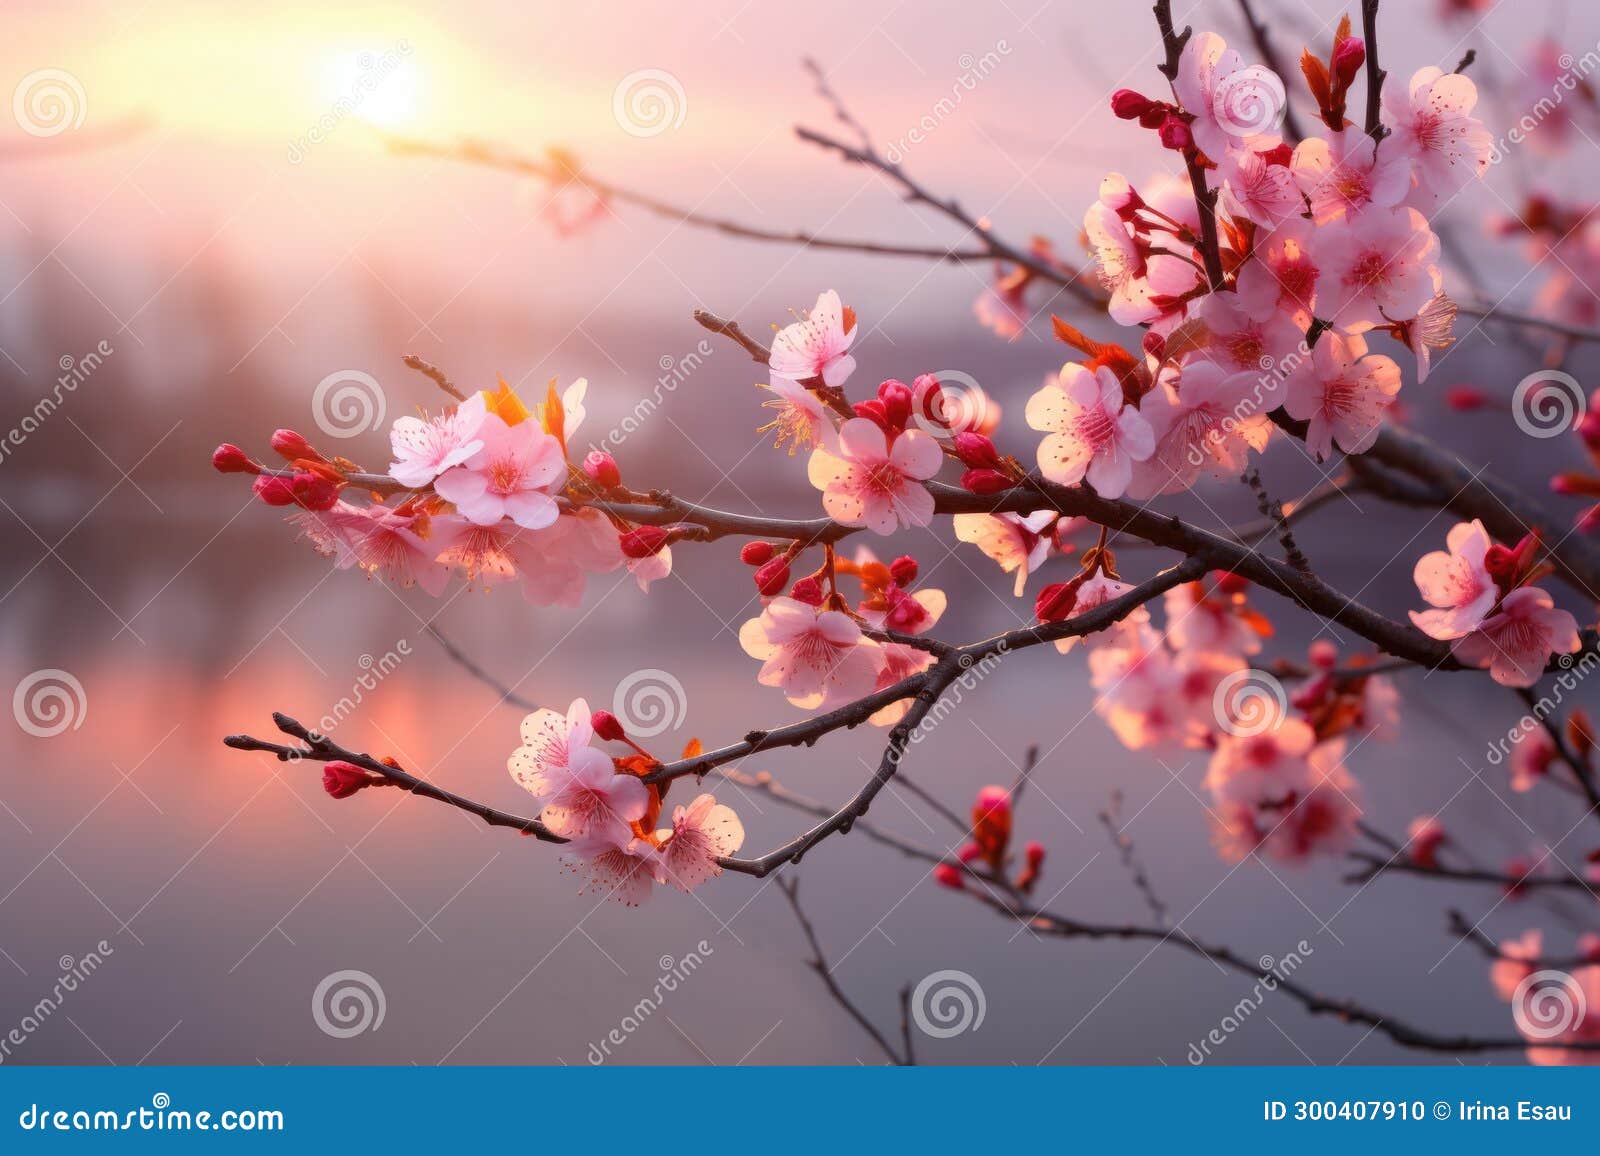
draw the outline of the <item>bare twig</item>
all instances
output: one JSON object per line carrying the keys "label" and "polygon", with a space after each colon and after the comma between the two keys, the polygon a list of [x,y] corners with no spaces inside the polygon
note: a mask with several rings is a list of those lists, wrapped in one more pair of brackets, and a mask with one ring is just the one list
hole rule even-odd
{"label": "bare twig", "polygon": [[1381,90],[1388,73],[1380,68],[1376,28],[1379,0],[1362,0],[1362,19],[1367,83],[1366,100],[1365,131],[1375,142],[1381,141],[1388,133],[1381,122]]}
{"label": "bare twig", "polygon": [[1120,790],[1113,790],[1107,808],[1098,815],[1133,882],[1158,925],[1168,926],[1169,922],[1165,905],[1155,891],[1131,838],[1122,824],[1121,814],[1123,797]]}

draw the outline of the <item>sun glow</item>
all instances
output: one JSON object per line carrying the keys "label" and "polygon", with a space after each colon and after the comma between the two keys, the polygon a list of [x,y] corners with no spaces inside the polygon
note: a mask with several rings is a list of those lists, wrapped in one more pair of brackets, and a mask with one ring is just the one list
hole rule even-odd
{"label": "sun glow", "polygon": [[381,50],[341,51],[330,56],[323,67],[323,98],[331,108],[383,129],[398,129],[408,126],[416,119],[421,78],[419,68],[406,41]]}

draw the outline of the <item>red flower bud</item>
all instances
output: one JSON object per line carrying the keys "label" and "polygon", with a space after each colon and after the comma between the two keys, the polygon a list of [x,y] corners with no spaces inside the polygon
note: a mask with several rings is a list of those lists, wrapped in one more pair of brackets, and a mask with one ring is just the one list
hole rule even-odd
{"label": "red flower bud", "polygon": [[291,462],[302,459],[314,461],[323,461],[322,457],[300,433],[288,429],[277,429],[270,439],[271,448],[286,460]]}
{"label": "red flower bud", "polygon": [[1042,624],[1064,620],[1069,616],[1075,604],[1078,591],[1077,585],[1071,582],[1050,584],[1042,588],[1036,596],[1035,609],[1036,616]]}
{"label": "red flower bud", "polygon": [[741,561],[747,565],[760,566],[771,560],[774,555],[774,548],[771,543],[763,541],[753,541],[747,543],[741,548],[740,555]]}
{"label": "red flower bud", "polygon": [[1162,145],[1169,150],[1184,152],[1194,148],[1194,139],[1189,124],[1176,114],[1168,114],[1161,123],[1158,132]]}
{"label": "red flower bud", "polygon": [[1364,41],[1357,37],[1348,37],[1335,46],[1332,56],[1333,74],[1341,87],[1348,88],[1353,82],[1365,62],[1365,50]]}
{"label": "red flower bud", "polygon": [[669,531],[663,528],[654,526],[639,526],[621,535],[619,542],[623,554],[630,559],[642,559],[654,556],[669,543],[671,535]]}
{"label": "red flower bud", "polygon": [[610,454],[603,451],[595,450],[586,455],[582,467],[586,475],[603,487],[612,488],[622,485],[620,470],[615,460]]}
{"label": "red flower bud", "polygon": [[904,555],[895,559],[889,566],[890,573],[895,582],[903,587],[908,587],[916,581],[919,573],[919,566],[915,559],[908,555]]}
{"label": "red flower bud", "polygon": [[964,431],[954,435],[953,444],[957,455],[964,464],[975,469],[999,470],[1001,460],[993,441],[985,435],[969,431]]}
{"label": "red flower bud", "polygon": [[1600,505],[1595,505],[1587,508],[1579,514],[1575,521],[1575,526],[1581,533],[1590,534],[1600,531]]}
{"label": "red flower bud", "polygon": [[1163,335],[1153,332],[1147,332],[1141,340],[1141,347],[1144,353],[1159,360],[1164,360],[1167,343]]}
{"label": "red flower bud", "polygon": [[971,812],[973,839],[981,849],[984,857],[992,866],[999,867],[1003,863],[1012,828],[1012,810],[1010,793],[1006,788],[990,784],[980,789]]}
{"label": "red flower bud", "polygon": [[932,875],[935,882],[944,887],[955,890],[965,889],[961,870],[951,863],[939,863],[933,868]]}
{"label": "red flower bud", "polygon": [[285,506],[295,503],[293,481],[292,477],[273,475],[263,475],[257,477],[253,485],[253,490],[256,497],[269,506]]}
{"label": "red flower bud", "polygon": [[383,781],[357,766],[343,760],[334,760],[325,765],[323,775],[324,790],[335,799],[344,799],[375,783]]}
{"label": "red flower bud", "polygon": [[1577,944],[1579,954],[1586,960],[1592,962],[1600,962],[1600,934],[1594,933],[1586,933],[1578,937]]}
{"label": "red flower bud", "polygon": [[252,486],[256,496],[267,505],[278,506],[298,505],[308,510],[324,511],[332,508],[338,502],[340,487],[338,483],[316,474],[302,471],[291,475],[259,475]]}
{"label": "red flower bud", "polygon": [[823,603],[825,595],[821,582],[813,576],[808,576],[796,581],[789,595],[796,600],[812,606],[819,606]]}
{"label": "red flower bud", "polygon": [[1286,167],[1291,165],[1294,150],[1293,146],[1285,142],[1269,150],[1264,151],[1259,154],[1268,164]]}
{"label": "red flower bud", "polygon": [[941,384],[934,374],[922,374],[915,378],[912,386],[917,413],[921,418],[940,428],[949,428],[950,423],[946,415],[946,405]]}
{"label": "red flower bud", "polygon": [[1025,847],[1025,860],[1030,867],[1037,869],[1045,859],[1046,849],[1042,843],[1035,840],[1027,843]]}
{"label": "red flower bud", "polygon": [[611,741],[623,741],[626,737],[625,732],[620,722],[613,713],[604,710],[594,711],[591,717],[591,725],[595,735],[604,740]]}
{"label": "red flower bud", "polygon": [[981,856],[983,850],[976,843],[967,842],[958,849],[957,856],[962,863],[970,863]]}
{"label": "red flower bud", "polygon": [[223,443],[217,447],[213,454],[212,465],[218,471],[224,473],[244,473],[259,474],[262,467],[251,459],[238,447],[229,443]]}
{"label": "red flower bud", "polygon": [[788,557],[779,556],[771,559],[756,570],[754,580],[760,594],[766,597],[772,597],[780,594],[789,583],[790,573]]}
{"label": "red flower bud", "polygon": [[1323,670],[1331,669],[1338,663],[1338,645],[1328,639],[1319,639],[1310,644],[1308,651],[1308,657],[1313,666]]}
{"label": "red flower bud", "polygon": [[976,468],[967,470],[960,479],[961,486],[971,492],[982,495],[994,494],[1012,488],[1014,481],[1004,473],[995,469]]}
{"label": "red flower bud", "polygon": [[1113,93],[1110,99],[1111,110],[1119,119],[1130,120],[1141,118],[1155,103],[1151,99],[1133,90],[1124,88]]}
{"label": "red flower bud", "polygon": [[891,379],[880,383],[878,396],[883,405],[886,419],[891,427],[896,430],[904,429],[911,418],[913,401],[912,389],[899,380]]}
{"label": "red flower bud", "polygon": [[852,408],[856,415],[871,421],[887,433],[894,432],[890,424],[885,406],[880,399],[874,398],[855,403]]}

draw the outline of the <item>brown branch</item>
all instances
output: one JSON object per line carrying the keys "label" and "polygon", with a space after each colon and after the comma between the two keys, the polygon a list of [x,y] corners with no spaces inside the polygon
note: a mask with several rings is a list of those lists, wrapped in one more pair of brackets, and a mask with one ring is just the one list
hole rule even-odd
{"label": "brown branch", "polygon": [[1476,48],[1469,48],[1466,53],[1462,56],[1455,67],[1452,71],[1455,74],[1463,74],[1477,59]]}
{"label": "brown branch", "polygon": [[1555,969],[1567,971],[1594,964],[1595,960],[1583,955],[1559,956],[1542,956],[1536,959],[1526,959],[1505,955],[1496,941],[1471,922],[1458,910],[1451,908],[1448,912],[1450,931],[1461,941],[1469,943],[1492,961],[1505,961],[1528,965],[1534,969]]}
{"label": "brown branch", "polygon": [[[1238,0],[1248,30],[1264,64],[1281,78],[1287,79],[1289,75],[1282,67],[1266,25],[1257,18],[1250,0]],[[1284,106],[1284,122],[1285,134],[1292,145],[1304,139],[1293,108],[1286,95]]]}
{"label": "brown branch", "polygon": [[868,1035],[891,1063],[897,1066],[911,1066],[914,1062],[911,1056],[909,1034],[905,1042],[905,1054],[898,1053],[889,1041],[865,1014],[861,1011],[837,982],[826,960],[820,943],[813,926],[798,900],[799,881],[778,879],[778,887],[783,892],[813,955],[807,962],[818,975],[832,997]]}
{"label": "brown branch", "polygon": [[432,380],[443,391],[459,402],[465,402],[468,396],[460,391],[440,368],[417,355],[407,354],[402,357],[403,363]]}
{"label": "brown branch", "polygon": [[1457,304],[1458,313],[1507,324],[1538,328],[1579,341],[1590,342],[1600,342],[1600,330],[1572,325],[1550,318],[1503,309],[1497,305]]}
{"label": "brown branch", "polygon": [[1367,82],[1366,101],[1365,132],[1376,142],[1381,141],[1388,133],[1381,122],[1381,90],[1388,73],[1379,67],[1376,27],[1379,0],[1362,0],[1362,20]]}
{"label": "brown branch", "polygon": [[1597,787],[1593,770],[1579,753],[1573,749],[1561,727],[1544,711],[1540,709],[1538,698],[1530,688],[1515,688],[1515,694],[1527,709],[1529,716],[1539,723],[1546,733],[1563,764],[1569,769],[1588,802],[1590,814],[1600,814],[1600,791]]}
{"label": "brown branch", "polygon": [[433,623],[427,622],[424,628],[444,650],[448,657],[473,677],[496,692],[500,702],[530,712],[538,709],[537,704],[519,694],[486,670],[455,643],[446,637]]}
{"label": "brown branch", "polygon": [[1122,863],[1158,925],[1170,926],[1165,905],[1157,894],[1132,841],[1121,823],[1122,794],[1120,790],[1113,790],[1107,809],[1100,811],[1098,815],[1120,857]]}
{"label": "brown branch", "polygon": [[1424,866],[1398,852],[1388,857],[1379,856],[1355,850],[1347,858],[1362,867],[1344,876],[1344,883],[1363,884],[1387,873],[1399,873],[1456,882],[1486,884],[1508,889],[1537,890],[1569,890],[1582,892],[1594,898],[1600,898],[1600,890],[1577,875],[1533,875],[1512,876],[1501,872],[1469,867],[1453,867],[1440,864]]}
{"label": "brown branch", "polygon": [[[1220,291],[1225,285],[1215,213],[1218,190],[1208,189],[1206,175],[1195,148],[1191,146],[1184,151],[1184,158],[1198,213],[1201,232],[1201,250],[1207,282],[1212,292]],[[1182,52],[1193,30],[1186,26],[1180,34],[1174,29],[1170,0],[1158,0],[1153,9],[1165,54],[1165,62],[1158,68],[1171,83],[1175,81]]]}

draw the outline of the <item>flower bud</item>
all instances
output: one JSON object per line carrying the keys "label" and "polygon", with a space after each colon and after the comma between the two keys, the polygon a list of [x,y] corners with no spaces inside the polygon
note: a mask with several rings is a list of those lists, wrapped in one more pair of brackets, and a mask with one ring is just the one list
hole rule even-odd
{"label": "flower bud", "polygon": [[1110,99],[1110,105],[1113,112],[1119,119],[1128,120],[1138,119],[1150,109],[1155,102],[1134,90],[1123,88],[1113,93]]}
{"label": "flower bud", "polygon": [[286,460],[292,462],[298,460],[320,461],[324,459],[300,433],[288,429],[278,429],[272,435],[270,441],[271,448]]}
{"label": "flower bud", "polygon": [[1308,656],[1312,665],[1320,669],[1326,670],[1331,669],[1337,664],[1339,651],[1337,644],[1328,639],[1318,639],[1310,644],[1308,648]]}
{"label": "flower bud", "polygon": [[619,541],[622,553],[628,558],[637,560],[651,557],[659,553],[662,548],[669,544],[670,532],[662,527],[650,526],[639,526],[621,535]]}
{"label": "flower bud", "polygon": [[262,467],[251,459],[238,447],[229,443],[223,443],[217,447],[213,454],[212,465],[220,473],[244,473],[259,474]]}
{"label": "flower bud", "polygon": [[754,580],[760,594],[766,597],[772,597],[781,593],[790,581],[790,569],[787,557],[780,556],[772,558],[757,569],[754,575]]}
{"label": "flower bud", "polygon": [[1042,864],[1046,855],[1046,849],[1041,842],[1034,840],[1027,843],[1025,847],[1025,860],[1028,865],[1036,869]]}
{"label": "flower bud", "polygon": [[995,867],[999,867],[1004,859],[1012,828],[1012,812],[1010,792],[1006,788],[996,785],[989,785],[980,789],[971,811],[973,839],[981,849],[985,859]]}
{"label": "flower bud", "polygon": [[964,885],[961,870],[953,864],[940,862],[933,868],[932,877],[936,883],[944,887],[955,890],[964,890]]}
{"label": "flower bud", "polygon": [[904,555],[895,559],[889,566],[890,575],[896,583],[903,587],[908,587],[916,581],[919,573],[919,566],[915,559],[908,555]]}
{"label": "flower bud", "polygon": [[293,476],[265,475],[257,476],[253,484],[253,490],[256,497],[267,505],[280,507],[294,504],[296,500]]}
{"label": "flower bud", "polygon": [[1600,963],[1600,934],[1594,933],[1586,933],[1578,937],[1577,944],[1578,952],[1586,961]]}
{"label": "flower bud", "polygon": [[740,552],[740,558],[743,563],[753,566],[761,566],[772,559],[775,552],[772,544],[764,541],[752,541],[744,544]]}
{"label": "flower bud", "polygon": [[604,710],[594,711],[591,717],[591,725],[595,735],[603,740],[612,741],[623,741],[626,737],[624,729],[619,721],[613,713]]}
{"label": "flower bud", "polygon": [[1166,338],[1162,335],[1148,330],[1141,340],[1142,351],[1147,355],[1159,361],[1164,360],[1167,346]]}
{"label": "flower bud", "polygon": [[1365,50],[1364,41],[1358,37],[1347,37],[1335,46],[1332,56],[1332,69],[1334,76],[1341,87],[1347,88],[1352,84],[1365,62]]}
{"label": "flower bud", "polygon": [[911,418],[913,401],[912,389],[900,381],[891,379],[880,384],[878,396],[883,405],[886,419],[891,427],[896,430],[904,429]]}
{"label": "flower bud", "polygon": [[982,850],[976,843],[968,841],[957,850],[957,858],[964,864],[969,864],[981,856]]}
{"label": "flower bud", "polygon": [[992,440],[983,434],[969,431],[964,431],[954,435],[953,445],[957,455],[964,464],[974,469],[998,470],[1001,464],[1000,457]]}
{"label": "flower bud", "polygon": [[1036,616],[1041,623],[1049,623],[1063,620],[1070,615],[1075,605],[1078,589],[1073,582],[1050,584],[1042,588],[1036,597],[1035,608]]}
{"label": "flower bud", "polygon": [[996,469],[976,468],[965,471],[960,480],[961,486],[971,492],[982,495],[994,494],[1012,488],[1014,481],[1004,473]]}
{"label": "flower bud", "polygon": [[1168,149],[1181,152],[1190,151],[1194,146],[1194,139],[1189,124],[1176,114],[1168,114],[1161,123],[1158,132],[1162,145]]}
{"label": "flower bud", "polygon": [[822,584],[815,576],[806,576],[795,582],[790,594],[793,599],[812,606],[821,606],[825,597]]}
{"label": "flower bud", "polygon": [[323,785],[326,792],[335,799],[344,799],[373,784],[382,781],[358,766],[342,760],[335,760],[327,763],[324,768],[323,777]]}
{"label": "flower bud", "polygon": [[871,421],[887,433],[892,432],[886,409],[882,401],[878,398],[874,398],[855,403],[852,408],[856,415]]}
{"label": "flower bud", "polygon": [[620,470],[613,456],[603,451],[595,450],[585,456],[582,467],[585,474],[591,479],[603,487],[612,488],[622,485]]}

